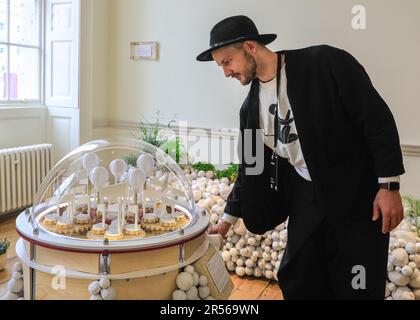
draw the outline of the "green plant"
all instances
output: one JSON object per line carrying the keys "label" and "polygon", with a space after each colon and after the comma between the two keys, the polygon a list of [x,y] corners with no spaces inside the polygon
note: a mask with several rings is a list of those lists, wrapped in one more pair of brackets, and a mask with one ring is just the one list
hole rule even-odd
{"label": "green plant", "polygon": [[412,216],[419,217],[420,217],[420,200],[410,196],[404,196],[403,199],[404,202],[409,209],[408,214]]}
{"label": "green plant", "polygon": [[206,171],[204,172],[211,171],[215,171],[215,166],[209,163],[205,163],[199,162],[194,164],[191,167],[196,170],[199,171]]}
{"label": "green plant", "polygon": [[124,159],[127,164],[128,165],[130,165],[134,167],[138,164],[137,163],[138,155],[134,154],[129,154],[128,156],[124,157]]}
{"label": "green plant", "polygon": [[1,240],[0,241],[0,255],[2,255],[6,254],[8,249],[10,245],[10,243],[7,239],[6,237],[5,239]]}
{"label": "green plant", "polygon": [[239,166],[240,165],[235,164],[231,164],[227,169],[221,170],[216,170],[215,174],[218,179],[225,178],[227,178],[232,181],[236,180],[238,174]]}
{"label": "green plant", "polygon": [[410,196],[404,196],[403,199],[405,206],[408,210],[405,210],[405,220],[413,227],[415,227],[414,230],[418,229],[417,230],[418,235],[420,236],[420,200]]}
{"label": "green plant", "polygon": [[[162,150],[170,156],[179,164],[186,164],[189,160],[189,155],[182,144],[180,137],[169,141],[169,131],[165,134],[162,129],[163,128],[160,123],[160,111],[156,111],[156,120],[152,123],[143,121],[139,122],[138,127],[139,132],[133,136],[137,139],[144,141],[157,147]],[[131,154],[124,158],[128,165],[136,166],[138,155],[134,154]],[[175,116],[168,124],[166,128],[171,129],[171,124],[175,122]]]}
{"label": "green plant", "polygon": [[138,125],[139,135],[134,135],[137,139],[142,140],[157,147],[159,147],[167,141],[167,137],[162,136],[161,134],[160,115],[160,111],[156,111],[156,118],[155,122],[151,123],[146,121],[140,121]]}
{"label": "green plant", "polygon": [[170,156],[179,164],[182,160],[183,164],[188,161],[189,156],[184,147],[180,139],[181,138],[175,138],[177,139],[167,141],[161,145],[161,149]]}

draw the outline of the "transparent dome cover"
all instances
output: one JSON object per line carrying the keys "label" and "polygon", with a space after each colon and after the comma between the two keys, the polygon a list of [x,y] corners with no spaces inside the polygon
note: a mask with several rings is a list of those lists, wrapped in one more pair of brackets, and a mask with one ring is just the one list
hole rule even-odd
{"label": "transparent dome cover", "polygon": [[[89,142],[76,149],[63,158],[49,173],[42,183],[34,199],[30,221],[34,229],[41,229],[64,236],[98,240],[100,237],[115,236],[115,240],[120,240],[117,236],[124,233],[139,236],[135,231],[145,229],[149,230],[152,235],[176,230],[174,222],[177,221],[179,229],[185,227],[191,219],[195,209],[195,203],[190,185],[183,171],[173,159],[157,147],[135,139],[114,138]],[[184,224],[178,224],[182,220]]]}

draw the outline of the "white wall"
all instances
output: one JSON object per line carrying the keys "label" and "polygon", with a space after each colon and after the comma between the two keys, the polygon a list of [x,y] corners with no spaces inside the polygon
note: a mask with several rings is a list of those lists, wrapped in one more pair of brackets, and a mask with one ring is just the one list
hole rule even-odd
{"label": "white wall", "polygon": [[91,39],[92,43],[92,85],[92,101],[93,119],[96,120],[110,118],[109,109],[109,89],[112,82],[110,78],[110,71],[112,63],[109,57],[111,45],[113,38],[111,33],[110,18],[110,2],[117,2],[110,0],[93,0],[92,31],[92,35]]}
{"label": "white wall", "polygon": [[[101,29],[97,28],[98,48],[108,47],[110,51],[100,57],[95,68],[99,82],[97,87],[104,89],[104,94],[96,101],[94,118],[95,138],[107,135],[129,135],[135,122],[146,119],[153,120],[158,108],[163,116],[162,122],[169,121],[175,113],[179,119],[188,121],[190,126],[210,128],[238,128],[238,110],[248,90],[240,86],[236,81],[224,79],[222,71],[213,63],[199,63],[195,61],[196,55],[208,46],[210,28],[217,22],[230,15],[243,14],[250,16],[262,32],[278,33],[279,38],[269,46],[274,50],[296,48],[325,43],[348,50],[365,66],[375,86],[393,111],[399,130],[402,145],[420,146],[420,127],[416,124],[420,118],[420,110],[417,95],[419,89],[420,61],[419,20],[420,1],[414,0],[391,1],[373,0],[266,0],[262,1],[248,0],[179,0],[175,1],[161,0],[119,0],[109,2],[109,18],[101,34]],[[403,177],[403,191],[420,197],[420,148],[415,148],[415,156],[404,156],[408,174]],[[131,41],[158,41],[160,45],[160,59],[156,61],[144,61],[134,62],[129,59],[129,46]],[[357,31],[352,28],[352,7],[361,4],[367,9],[367,29]],[[105,16],[107,11],[102,7],[99,11]],[[102,82],[106,77],[109,83]]]}
{"label": "white wall", "polygon": [[[420,130],[413,115],[420,116],[416,95],[418,88],[420,45],[419,37],[420,21],[417,16],[420,11],[420,2],[416,0],[391,1],[371,0],[367,1],[337,0],[267,0],[263,1],[247,0],[214,1],[180,0],[176,1],[158,0],[120,0],[111,2],[110,14],[111,28],[108,39],[112,49],[109,64],[111,69],[110,84],[110,115],[112,120],[125,121],[140,120],[141,116],[151,118],[158,108],[169,118],[176,112],[193,126],[234,128],[238,126],[238,110],[247,91],[235,81],[226,79],[214,63],[197,63],[194,58],[201,50],[207,48],[210,29],[216,22],[229,15],[246,14],[253,18],[261,32],[278,32],[279,38],[271,45],[271,49],[284,49],[326,43],[346,49],[355,55],[367,69],[375,85],[395,114],[403,143],[412,144],[419,143]],[[158,41],[161,46],[159,61],[132,62],[129,58],[129,45],[131,41]],[[357,4],[364,4],[367,10],[367,30],[356,31],[351,28],[352,7]]]}

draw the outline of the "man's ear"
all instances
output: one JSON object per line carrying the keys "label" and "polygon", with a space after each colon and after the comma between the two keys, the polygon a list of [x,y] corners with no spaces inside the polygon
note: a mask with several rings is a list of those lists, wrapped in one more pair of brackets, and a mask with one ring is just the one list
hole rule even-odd
{"label": "man's ear", "polygon": [[253,55],[256,54],[257,48],[258,45],[256,41],[248,40],[249,41],[245,41],[243,45],[245,50],[249,53]]}

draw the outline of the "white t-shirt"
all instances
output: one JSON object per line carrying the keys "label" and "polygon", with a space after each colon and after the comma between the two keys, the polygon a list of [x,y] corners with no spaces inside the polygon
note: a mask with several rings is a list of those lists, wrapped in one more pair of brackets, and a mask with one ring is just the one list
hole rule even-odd
{"label": "white t-shirt", "polygon": [[[285,67],[285,63],[281,71],[280,97],[279,118],[279,129],[280,131],[278,144],[276,150],[278,155],[283,158],[288,159],[289,163],[293,166],[300,176],[306,180],[311,181],[311,177],[309,172],[302,152],[298,133],[296,127],[287,93],[287,81]],[[260,90],[259,94],[260,106],[260,110],[259,114],[260,120],[260,127],[264,133],[264,142],[266,146],[274,150],[274,124],[275,110],[274,106],[277,102],[277,78],[265,83],[260,82]]]}

